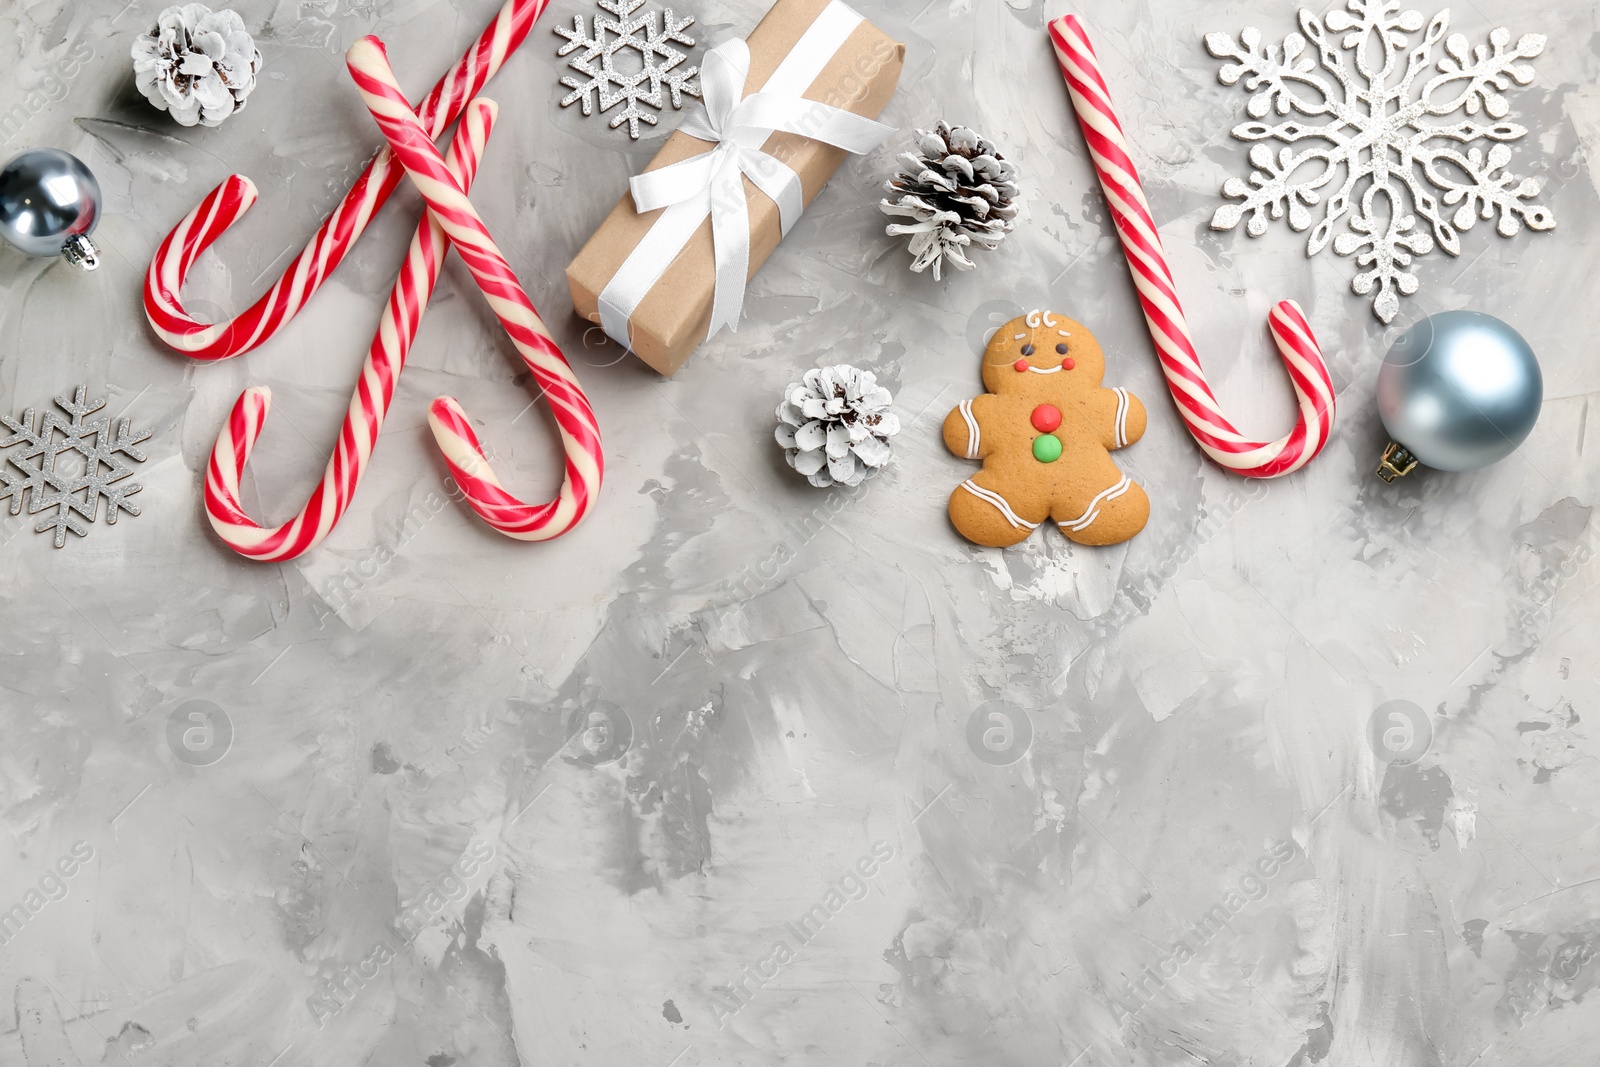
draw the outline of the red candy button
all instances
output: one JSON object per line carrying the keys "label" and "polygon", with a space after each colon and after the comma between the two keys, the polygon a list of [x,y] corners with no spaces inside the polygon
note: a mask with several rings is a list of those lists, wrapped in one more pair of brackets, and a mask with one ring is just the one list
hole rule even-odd
{"label": "red candy button", "polygon": [[1025,359],[1020,359],[1013,365],[1015,371],[1019,373],[1026,373],[1029,369],[1029,362]]}
{"label": "red candy button", "polygon": [[1032,426],[1041,433],[1050,433],[1054,431],[1061,425],[1062,419],[1061,413],[1054,405],[1044,404],[1034,408],[1031,417]]}
{"label": "red candy button", "polygon": [[1075,361],[1071,358],[1065,358],[1062,362],[1061,366],[1068,371],[1075,369]]}

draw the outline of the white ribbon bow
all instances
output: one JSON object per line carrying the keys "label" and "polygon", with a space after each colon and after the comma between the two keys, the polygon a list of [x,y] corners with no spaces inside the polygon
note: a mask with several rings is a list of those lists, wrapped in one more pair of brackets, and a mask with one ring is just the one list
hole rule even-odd
{"label": "white ribbon bow", "polygon": [[794,95],[763,91],[741,98],[750,67],[750,53],[745,40],[732,39],[707,52],[701,66],[702,107],[692,112],[679,128],[717,147],[669,166],[632,177],[630,187],[639,213],[668,208],[601,295],[602,326],[610,337],[628,347],[628,318],[705,216],[711,216],[715,259],[715,289],[708,340],[725,325],[736,332],[748,280],[751,237],[744,177],[778,205],[782,233],[785,237],[804,212],[802,183],[793,168],[761,150],[771,132],[795,133],[860,155],[877,147],[893,128],[842,109]]}

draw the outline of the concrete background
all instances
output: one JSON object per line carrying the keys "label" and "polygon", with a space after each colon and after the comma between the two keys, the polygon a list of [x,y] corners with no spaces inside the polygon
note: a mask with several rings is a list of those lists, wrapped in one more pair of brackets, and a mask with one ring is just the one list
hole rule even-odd
{"label": "concrete background", "polygon": [[[17,517],[0,525],[0,909],[19,906],[0,954],[0,1065],[951,1064],[1545,1065],[1592,1057],[1600,899],[1594,585],[1594,278],[1600,263],[1600,11],[1580,0],[1453,4],[1454,26],[1477,43],[1496,25],[1552,37],[1512,114],[1531,127],[1512,169],[1542,178],[1559,229],[1503,241],[1480,223],[1459,258],[1428,256],[1405,316],[1469,306],[1510,320],[1542,356],[1548,402],[1527,446],[1489,471],[1378,483],[1374,376],[1391,334],[1349,288],[1351,260],[1317,257],[1281,223],[1259,241],[1207,229],[1226,176],[1245,173],[1244,91],[1221,86],[1202,34],[1256,25],[1275,43],[1294,27],[1288,3],[1094,0],[1085,7],[1217,390],[1246,431],[1275,437],[1293,406],[1263,324],[1274,300],[1299,299],[1327,349],[1342,403],[1333,443],[1310,469],[1271,485],[1234,480],[1203,460],[1173,414],[1042,28],[1059,0],[860,0],[861,11],[908,44],[906,78],[886,117],[903,136],[845,167],[753,284],[743,329],[707,344],[671,382],[623,356],[570,316],[562,268],[655,148],[561,109],[555,26],[598,9],[560,0],[488,89],[504,110],[473,196],[566,348],[600,416],[609,458],[604,497],[584,526],[555,544],[509,543],[449,499],[424,418],[429,398],[451,392],[477,418],[509,485],[533,500],[557,485],[555,432],[458,262],[447,267],[367,478],[344,522],[320,549],[290,565],[250,565],[219,546],[200,509],[204,460],[241,387],[267,382],[277,399],[246,490],[254,514],[281,522],[317,478],[419,204],[406,187],[306,313],[272,344],[234,362],[195,366],[158,344],[138,303],[144,267],[165,231],[230,171],[253,176],[262,201],[193,273],[188,306],[218,317],[260,294],[351,183],[378,142],[340,58],[358,35],[380,33],[413,96],[445,70],[495,13],[493,0],[246,0],[238,6],[267,59],[250,107],[219,130],[181,129],[134,93],[128,48],[161,5],[119,0],[0,1],[0,114],[23,112],[0,151],[55,144],[88,160],[105,188],[104,267],[92,277],[0,247],[0,407],[14,415],[82,382],[155,434],[140,472],[142,513],[56,551]],[[1091,324],[1108,352],[1109,380],[1145,398],[1152,427],[1119,461],[1154,498],[1151,526],[1126,547],[1079,550],[1049,530],[1006,553],[968,547],[949,529],[943,501],[972,468],[942,449],[939,420],[976,389],[984,329],[1039,305]],[[968,276],[914,277],[873,204],[906,134],[943,116],[979,126],[1020,161],[1029,204],[1016,236]],[[892,469],[854,493],[813,491],[787,468],[770,435],[780,390],[808,367],[843,360],[874,368],[906,421]],[[763,0],[693,0],[702,46],[753,26]],[[1411,761],[1386,761],[1388,728],[1411,732]]]}

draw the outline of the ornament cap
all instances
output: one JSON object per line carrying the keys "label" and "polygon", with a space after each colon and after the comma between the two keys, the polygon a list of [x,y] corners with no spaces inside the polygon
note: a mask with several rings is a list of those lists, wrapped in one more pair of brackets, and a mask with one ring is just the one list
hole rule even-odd
{"label": "ornament cap", "polygon": [[99,249],[87,234],[75,234],[68,238],[61,250],[62,256],[74,266],[86,272],[94,271],[100,264]]}
{"label": "ornament cap", "polygon": [[1385,449],[1377,471],[1378,476],[1390,484],[1412,472],[1418,465],[1418,460],[1403,446],[1391,440]]}

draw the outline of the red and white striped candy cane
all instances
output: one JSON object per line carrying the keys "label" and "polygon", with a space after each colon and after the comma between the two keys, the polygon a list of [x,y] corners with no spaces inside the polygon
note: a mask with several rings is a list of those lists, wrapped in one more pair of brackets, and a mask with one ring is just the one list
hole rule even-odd
{"label": "red and white striped candy cane", "polygon": [[[212,191],[160,244],[146,275],[144,302],[149,323],[168,345],[196,360],[221,360],[246,352],[270,339],[299,312],[342,261],[404,175],[387,146],[379,152],[331,216],[265,295],[243,313],[225,322],[210,324],[193,319],[182,306],[181,287],[196,259],[252,206],[259,194],[249,178],[235,173]],[[550,0],[507,0],[494,20],[416,110],[431,140],[437,139],[526,37]]]}
{"label": "red and white striped candy cane", "polygon": [[1327,443],[1336,406],[1332,381],[1314,334],[1299,306],[1290,300],[1277,304],[1270,316],[1270,327],[1299,399],[1300,417],[1293,431],[1274,442],[1246,439],[1223,414],[1203,372],[1160,239],[1099,64],[1079,18],[1067,15],[1050,23],[1050,35],[1129,264],[1169,388],[1191,435],[1212,459],[1232,472],[1246,477],[1273,478],[1294,472],[1309,463]]}
{"label": "red and white striped candy cane", "polygon": [[[298,514],[280,527],[263,527],[246,514],[240,498],[240,480],[259,437],[272,399],[267,387],[252,387],[241,394],[214,446],[206,477],[205,507],[212,526],[227,545],[242,556],[268,563],[296,558],[322,541],[333,529],[349,505],[372,454],[403,367],[450,246],[432,212],[425,212],[388,300],[323,478]],[[491,102],[478,100],[468,107],[452,140],[445,165],[464,188],[471,188],[498,109]]]}
{"label": "red and white striped candy cane", "polygon": [[430,407],[430,427],[470,506],[488,523],[506,536],[528,541],[547,540],[568,531],[585,516],[600,487],[604,469],[599,430],[587,397],[506,259],[502,255],[462,187],[448,171],[427,130],[414,113],[396,81],[381,41],[368,35],[347,50],[347,66],[367,106],[395,154],[473,276],[549,402],[563,440],[566,458],[564,482],[557,498],[544,504],[528,506],[507,493],[489,468],[486,456],[459,405],[450,397],[437,398]]}

